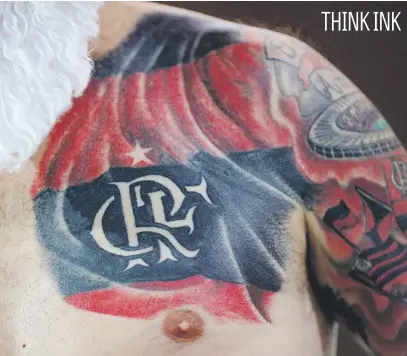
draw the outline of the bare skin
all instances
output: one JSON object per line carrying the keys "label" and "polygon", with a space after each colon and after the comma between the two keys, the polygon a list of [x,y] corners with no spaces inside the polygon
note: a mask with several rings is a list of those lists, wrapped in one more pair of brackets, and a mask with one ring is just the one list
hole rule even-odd
{"label": "bare skin", "polygon": [[[317,301],[325,287],[338,293],[347,303],[359,306],[363,313],[350,326],[361,334],[375,351],[393,356],[402,355],[407,346],[397,339],[397,331],[393,348],[376,319],[364,313],[360,295],[371,292],[400,309],[400,321],[407,311],[392,288],[361,285],[341,270],[349,261],[349,252],[329,234],[343,234],[336,215],[340,196],[351,212],[362,203],[354,203],[356,193],[369,205],[384,197],[371,198],[378,178],[374,167],[388,159],[388,149],[402,161],[405,153],[386,130],[379,136],[389,138],[377,158],[373,148],[346,146],[328,150],[318,131],[325,112],[337,113],[336,100],[362,96],[350,82],[304,44],[285,35],[229,24],[212,18],[152,4],[108,3],[101,11],[101,36],[90,46],[97,66],[88,90],[61,119],[32,160],[19,172],[0,175],[0,346],[5,356],[188,355],[258,356],[267,354],[316,356],[329,354],[332,320]],[[371,103],[364,107],[376,123],[358,121],[358,106],[338,124],[345,131],[360,132],[375,124],[375,130],[384,130]],[[299,76],[285,75],[297,64]],[[337,153],[343,159],[351,151],[349,161],[335,161]],[[301,76],[301,87],[289,81]],[[397,274],[396,287],[405,283]],[[312,263],[310,268],[306,255],[310,250]],[[359,294],[349,291],[360,288]]]}

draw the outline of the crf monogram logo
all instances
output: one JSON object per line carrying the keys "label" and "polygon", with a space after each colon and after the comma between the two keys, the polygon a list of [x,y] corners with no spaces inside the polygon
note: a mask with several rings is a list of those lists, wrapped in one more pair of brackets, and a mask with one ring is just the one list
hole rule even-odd
{"label": "crf monogram logo", "polygon": [[[104,250],[114,255],[133,258],[129,260],[126,270],[138,266],[149,266],[147,262],[143,259],[143,255],[150,253],[154,250],[153,241],[149,247],[140,247],[139,238],[141,233],[147,233],[148,239],[158,239],[159,257],[158,264],[168,260],[178,261],[168,245],[172,246],[175,251],[188,258],[193,258],[197,256],[199,249],[192,250],[186,249],[168,229],[157,227],[138,227],[132,204],[132,193],[135,199],[136,207],[141,208],[147,204],[151,204],[152,217],[154,222],[172,228],[188,227],[190,235],[194,230],[194,213],[197,205],[190,208],[182,219],[169,220],[166,215],[163,199],[168,196],[172,202],[172,207],[169,213],[169,219],[173,218],[180,210],[186,197],[182,190],[170,179],[161,175],[147,175],[128,182],[119,182],[109,183],[117,187],[119,193],[127,236],[128,246],[124,249],[112,244],[107,237],[103,228],[103,221],[109,207],[115,200],[115,196],[110,197],[101,207],[95,215],[91,234],[97,245]],[[199,185],[184,187],[186,192],[199,194],[208,204],[213,204],[208,196],[206,180],[203,176]],[[149,198],[147,203],[142,197],[143,182],[152,182],[164,187],[168,194],[161,190],[146,193]]]}

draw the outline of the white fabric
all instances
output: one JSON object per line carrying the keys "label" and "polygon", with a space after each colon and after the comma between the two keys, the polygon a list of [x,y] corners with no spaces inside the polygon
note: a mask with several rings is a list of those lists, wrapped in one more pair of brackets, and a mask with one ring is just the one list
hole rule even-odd
{"label": "white fabric", "polygon": [[98,20],[97,11],[103,2],[31,2],[0,2],[0,170],[13,170],[24,164],[35,151],[54,125],[59,116],[70,108],[73,97],[81,95],[88,83],[92,69],[92,63],[89,57],[88,40],[98,35]]}

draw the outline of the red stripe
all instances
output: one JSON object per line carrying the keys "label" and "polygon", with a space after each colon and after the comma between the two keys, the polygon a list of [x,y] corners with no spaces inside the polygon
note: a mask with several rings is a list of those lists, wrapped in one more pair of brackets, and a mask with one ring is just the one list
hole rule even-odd
{"label": "red stripe", "polygon": [[[402,254],[400,254],[396,257],[392,259],[387,260],[385,264],[389,264],[397,260],[400,260],[400,263],[399,263],[391,268],[390,268],[378,278],[377,283],[380,283],[380,281],[387,277],[389,274],[398,269],[402,267],[407,265],[407,250],[404,250]],[[404,262],[403,260],[404,258]]]}
{"label": "red stripe", "polygon": [[368,260],[372,260],[385,254],[392,252],[396,250],[398,246],[396,242],[394,241],[392,241],[391,245],[386,248],[385,250],[381,250],[373,254],[368,256]]}
{"label": "red stripe", "polygon": [[[71,305],[92,312],[141,319],[150,319],[162,312],[172,308],[192,306],[200,306],[219,321],[224,321],[234,319],[241,319],[252,322],[261,322],[261,318],[250,299],[244,286],[210,280],[199,276],[195,276],[182,281],[168,282],[156,282],[149,284],[135,284],[130,287],[119,287],[82,293],[64,299]],[[263,292],[264,305],[269,309],[273,292]],[[152,291],[154,284],[160,292]]]}

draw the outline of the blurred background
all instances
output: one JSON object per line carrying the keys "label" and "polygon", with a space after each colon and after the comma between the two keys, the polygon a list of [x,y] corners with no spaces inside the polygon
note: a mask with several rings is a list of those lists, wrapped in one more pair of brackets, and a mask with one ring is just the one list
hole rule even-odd
{"label": "blurred background", "polygon": [[[291,27],[295,32],[300,31],[302,38],[308,38],[316,45],[317,49],[344,73],[369,97],[391,124],[399,137],[407,146],[407,2],[266,2],[234,2],[205,2],[191,1],[181,2],[174,1],[160,3],[180,7],[226,19],[264,27],[271,29],[283,26]],[[402,32],[325,32],[323,11],[367,11],[401,12],[398,21]],[[359,356],[366,355],[363,351],[344,330],[340,331],[338,356]]]}

